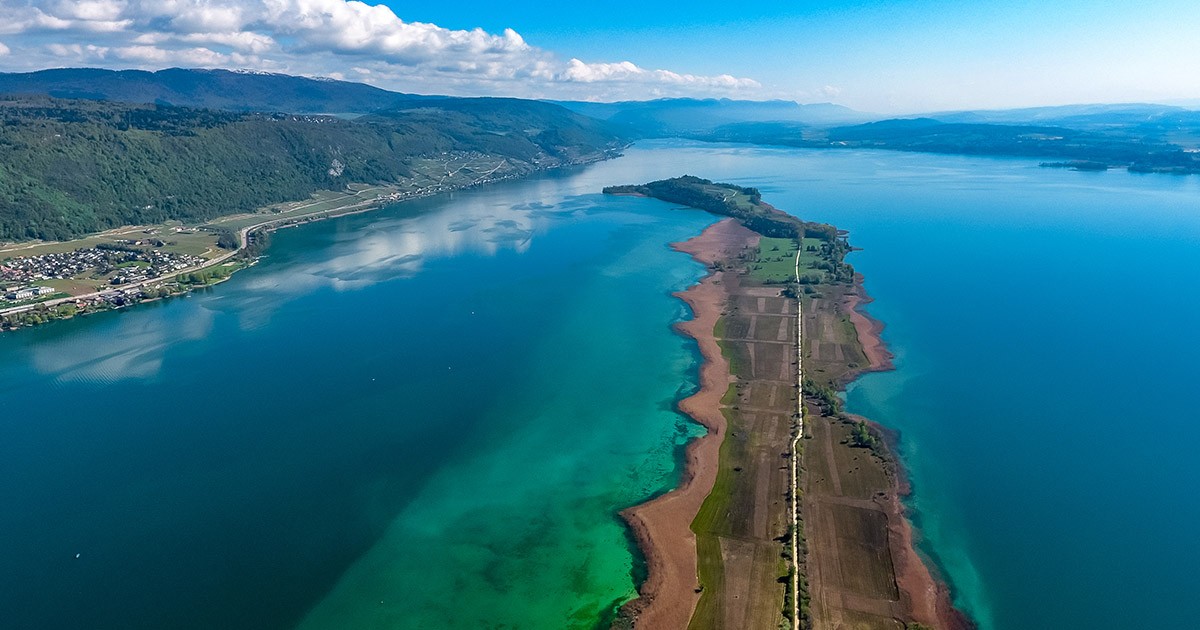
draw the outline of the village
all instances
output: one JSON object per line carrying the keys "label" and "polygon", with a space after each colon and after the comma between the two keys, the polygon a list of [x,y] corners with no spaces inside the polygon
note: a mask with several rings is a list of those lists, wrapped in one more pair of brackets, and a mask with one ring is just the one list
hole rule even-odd
{"label": "village", "polygon": [[152,279],[166,277],[174,273],[203,264],[205,259],[199,256],[162,250],[163,241],[145,240],[124,240],[113,243],[103,243],[93,247],[77,249],[73,251],[7,259],[0,263],[0,286],[4,289],[0,294],[8,302],[22,302],[63,292],[62,288],[53,286],[56,280],[75,280],[116,287]]}

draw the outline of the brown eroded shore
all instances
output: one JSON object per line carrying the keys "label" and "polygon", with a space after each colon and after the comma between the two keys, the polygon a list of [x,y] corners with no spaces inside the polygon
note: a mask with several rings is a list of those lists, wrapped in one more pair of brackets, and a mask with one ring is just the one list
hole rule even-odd
{"label": "brown eroded shore", "polygon": [[873,299],[865,291],[862,274],[855,274],[854,291],[845,296],[844,306],[857,333],[861,347],[869,362],[868,366],[853,373],[851,380],[866,372],[894,370],[894,356],[883,341],[881,335],[885,324],[859,309],[871,303]]}
{"label": "brown eroded shore", "polygon": [[[624,510],[622,515],[631,527],[647,563],[648,577],[639,588],[639,597],[623,607],[622,616],[638,628],[686,628],[700,597],[697,570],[696,538],[690,526],[716,479],[720,446],[726,430],[726,420],[720,409],[720,401],[732,381],[728,362],[712,333],[727,301],[724,271],[713,271],[697,284],[675,295],[689,304],[694,318],[676,325],[679,331],[696,340],[703,358],[700,370],[700,391],[678,403],[678,408],[708,429],[707,434],[691,441],[686,448],[685,467],[677,488],[650,501]],[[732,219],[723,219],[705,229],[699,236],[671,246],[710,267],[731,252],[740,251],[760,237]]]}
{"label": "brown eroded shore", "polygon": [[[902,501],[911,491],[903,465],[898,456],[898,433],[866,418],[853,417],[867,422],[885,437],[886,447],[895,466],[891,490],[886,496],[876,499],[888,516],[888,526],[897,587],[903,593],[905,606],[913,619],[922,624],[942,630],[970,630],[976,627],[968,617],[954,607],[947,584],[932,573],[926,560],[917,551],[913,528]],[[869,361],[868,365],[853,372],[847,380],[853,380],[865,372],[895,370],[892,354],[881,337],[884,324],[859,309],[873,300],[865,293],[862,274],[856,274],[854,292],[847,295],[843,304],[853,324],[864,353]]]}

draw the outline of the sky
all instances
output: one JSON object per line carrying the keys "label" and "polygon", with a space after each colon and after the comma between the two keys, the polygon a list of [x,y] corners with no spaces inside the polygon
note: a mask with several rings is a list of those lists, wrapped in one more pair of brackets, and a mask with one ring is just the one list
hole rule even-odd
{"label": "sky", "polygon": [[0,71],[82,66],[120,68],[212,67],[259,70],[360,81],[404,92],[611,101],[683,96],[833,102],[869,112],[893,114],[1101,102],[1162,102],[1200,106],[1200,10],[1194,0],[1092,1],[770,0],[746,2],[631,0],[528,2],[524,0],[351,1],[343,0],[0,0]]}

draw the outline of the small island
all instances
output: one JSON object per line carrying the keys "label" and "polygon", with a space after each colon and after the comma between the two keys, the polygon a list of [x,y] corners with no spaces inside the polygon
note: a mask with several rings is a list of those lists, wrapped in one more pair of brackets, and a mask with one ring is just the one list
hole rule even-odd
{"label": "small island", "polygon": [[763,202],[759,190],[687,176],[644,184],[607,187],[605,194],[646,196],[728,217],[676,247],[708,266],[711,272],[700,283],[677,295],[690,305],[694,318],[678,325],[680,332],[697,340],[703,359],[700,391],[678,402],[678,408],[709,430],[687,446],[686,470],[677,489],[623,512],[646,558],[648,573],[636,599],[626,605],[615,627],[764,628],[836,627],[850,618],[867,627],[970,629],[970,622],[952,606],[946,587],[936,580],[916,551],[900,499],[907,490],[888,430],[844,411],[836,392],[865,371],[891,369],[891,357],[879,337],[882,325],[859,310],[868,300],[860,277],[844,259],[851,250],[845,232],[827,224],[804,221]]}
{"label": "small island", "polygon": [[1085,160],[1072,160],[1063,162],[1043,162],[1038,165],[1044,168],[1060,168],[1078,171],[1107,171],[1112,167],[1109,163]]}

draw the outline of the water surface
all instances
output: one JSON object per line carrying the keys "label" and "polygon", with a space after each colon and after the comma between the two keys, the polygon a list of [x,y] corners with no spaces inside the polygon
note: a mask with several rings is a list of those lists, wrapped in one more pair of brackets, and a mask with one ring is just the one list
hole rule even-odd
{"label": "water surface", "polygon": [[[697,280],[703,268],[666,245],[699,232],[713,217],[647,200],[601,197],[604,169],[570,171],[281,231],[263,263],[206,292],[158,304],[61,323],[0,337],[0,567],[0,611],[6,628],[272,628],[596,627],[634,593],[640,566],[618,511],[673,486],[678,450],[696,428],[673,409],[674,401],[694,388],[695,346],[669,329],[687,310],[671,293]],[[604,167],[627,178],[618,162]]]}

